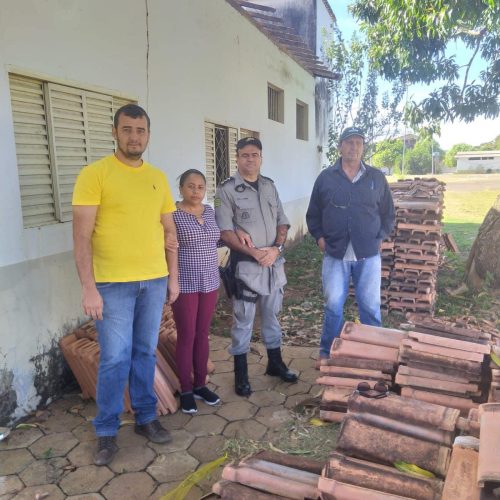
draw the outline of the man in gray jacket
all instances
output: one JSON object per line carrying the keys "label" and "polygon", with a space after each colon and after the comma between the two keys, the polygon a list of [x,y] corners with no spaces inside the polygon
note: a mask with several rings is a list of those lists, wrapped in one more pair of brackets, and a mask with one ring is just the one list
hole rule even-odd
{"label": "man in gray jacket", "polygon": [[[283,288],[286,283],[282,253],[290,223],[285,214],[274,183],[271,179],[260,174],[262,145],[260,139],[249,137],[240,140],[236,145],[238,173],[223,182],[217,189],[214,203],[217,223],[221,231],[221,238],[231,250],[231,258],[236,280],[236,292],[233,298],[233,323],[231,331],[232,342],[230,353],[234,356],[235,390],[238,395],[247,396],[251,394],[251,388],[248,380],[247,355],[251,338],[257,302],[260,307],[262,337],[267,349],[268,357],[267,375],[280,376],[286,382],[297,382],[297,376],[286,367],[281,356],[281,344],[282,332],[276,315],[281,309],[283,297]],[[239,229],[247,233],[251,239],[251,244],[242,243],[235,231]]]}

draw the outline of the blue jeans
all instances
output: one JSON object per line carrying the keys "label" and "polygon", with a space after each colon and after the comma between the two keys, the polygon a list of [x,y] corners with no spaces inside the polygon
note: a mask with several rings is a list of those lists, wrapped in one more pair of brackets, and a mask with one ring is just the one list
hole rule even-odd
{"label": "blue jeans", "polygon": [[322,273],[323,292],[325,297],[324,318],[323,329],[320,342],[320,356],[329,356],[331,346],[335,338],[339,336],[344,323],[343,310],[346,299],[348,295],[350,278],[352,277],[361,323],[376,326],[381,326],[380,296],[381,276],[381,259],[380,255],[354,261],[347,261],[336,259],[325,253],[323,258]]}
{"label": "blue jeans", "polygon": [[167,286],[167,277],[143,281],[98,283],[96,287],[104,300],[103,320],[96,320],[100,353],[97,387],[97,398],[98,413],[93,422],[97,436],[116,436],[120,423],[119,417],[124,408],[124,392],[128,382],[130,397],[136,423],[142,425],[157,419],[157,399],[153,388],[156,359],[156,351],[163,306],[166,300]]}

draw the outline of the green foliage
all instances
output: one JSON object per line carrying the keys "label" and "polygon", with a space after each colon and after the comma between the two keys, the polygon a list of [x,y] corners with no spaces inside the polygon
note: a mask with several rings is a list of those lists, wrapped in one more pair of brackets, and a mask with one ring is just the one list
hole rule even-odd
{"label": "green foliage", "polygon": [[449,168],[456,168],[457,162],[455,156],[458,152],[467,151],[471,151],[477,148],[465,143],[460,143],[455,145],[446,152],[444,159],[444,165]]}
{"label": "green foliage", "polygon": [[434,152],[435,165],[437,164],[437,160],[442,153],[442,151],[436,141],[432,140],[432,144],[430,138],[425,138],[417,141],[414,147],[406,150],[404,162],[404,171],[409,174],[418,175],[426,174],[432,172],[432,153]]}
{"label": "green foliage", "polygon": [[[470,122],[479,116],[494,118],[500,114],[499,94],[500,90],[500,2],[496,0],[355,0],[350,8],[353,15],[361,21],[362,29],[366,34],[369,45],[369,59],[372,67],[389,80],[398,81],[402,80],[408,84],[442,82],[440,87],[419,103],[411,102],[408,107],[406,115],[412,126],[427,125],[434,130],[439,129],[439,122],[459,119]],[[465,67],[460,67],[452,53],[446,49],[458,42],[470,58]],[[469,73],[473,64],[478,58],[484,62],[485,68],[476,79],[472,80]]]}
{"label": "green foliage", "polygon": [[400,167],[402,162],[403,146],[403,139],[387,139],[376,144],[374,155],[371,157],[370,162],[373,166],[380,168],[385,168],[389,169],[389,174],[397,170],[400,172]]}
{"label": "green foliage", "polygon": [[353,125],[360,127],[365,131],[367,138],[367,151],[369,156],[374,143],[382,138],[390,137],[395,134],[402,117],[402,112],[398,108],[404,94],[404,85],[397,79],[393,84],[392,89],[380,95],[379,86],[379,77],[367,61],[368,46],[365,40],[354,34],[346,44],[340,31],[335,25],[332,29],[332,37],[324,41],[323,51],[331,69],[342,74],[342,80],[329,81],[329,91],[332,103],[332,119],[329,132],[329,160],[334,161],[337,157],[338,139],[343,129],[348,126]]}

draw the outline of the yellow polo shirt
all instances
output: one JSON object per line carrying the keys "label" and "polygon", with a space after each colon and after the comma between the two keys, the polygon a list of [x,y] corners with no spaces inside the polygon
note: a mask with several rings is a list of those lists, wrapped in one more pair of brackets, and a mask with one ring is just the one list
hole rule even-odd
{"label": "yellow polo shirt", "polygon": [[98,205],[98,209],[94,231],[92,237],[93,265],[96,282],[120,282],[139,281],[158,278],[168,275],[164,246],[164,231],[159,215],[172,212],[176,209],[166,176],[162,171],[145,162],[140,167],[134,168],[119,161],[114,154],[82,168],[76,182],[72,201],[72,205]]}

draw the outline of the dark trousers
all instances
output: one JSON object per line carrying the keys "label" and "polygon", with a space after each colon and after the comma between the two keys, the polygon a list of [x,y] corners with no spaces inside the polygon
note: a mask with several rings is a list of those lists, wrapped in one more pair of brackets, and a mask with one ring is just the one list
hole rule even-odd
{"label": "dark trousers", "polygon": [[[177,366],[177,372],[180,382],[182,392],[192,391],[193,387],[200,387],[206,384],[207,366],[209,350],[208,332],[217,301],[217,290],[206,293],[180,293],[178,298],[172,307],[177,329],[176,362]],[[191,371],[194,375],[194,385],[191,380]]]}

